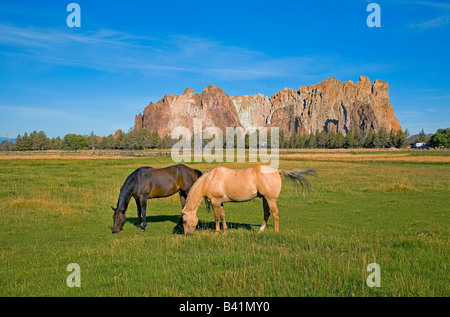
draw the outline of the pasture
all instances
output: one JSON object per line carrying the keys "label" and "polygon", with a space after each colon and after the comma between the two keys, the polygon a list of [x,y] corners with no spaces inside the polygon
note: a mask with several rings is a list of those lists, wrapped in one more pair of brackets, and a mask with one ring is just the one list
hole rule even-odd
{"label": "pasture", "polygon": [[[178,195],[149,201],[147,211],[147,229],[144,233],[133,225],[137,222],[136,205],[132,199],[127,212],[127,221],[119,234],[110,234],[113,223],[111,206],[116,205],[120,188],[126,177],[138,167],[146,165],[160,167],[174,164],[169,157],[109,158],[31,156],[24,158],[4,156],[0,159],[0,296],[289,296],[450,296],[450,235],[450,153],[446,151],[396,151],[358,152],[341,153],[315,152],[281,153],[280,169],[315,168],[320,178],[309,178],[314,189],[308,197],[302,198],[300,189],[285,179],[278,203],[280,214],[280,233],[274,233],[272,216],[264,233],[257,233],[264,215],[260,198],[244,203],[225,203],[226,218],[229,229],[227,234],[214,235],[214,215],[202,204],[198,211],[199,225],[193,237],[187,237],[171,233],[179,219],[181,209]],[[81,270],[81,287],[68,288],[66,266],[71,263],[79,263]],[[381,287],[366,286],[367,266],[375,262],[381,267]],[[195,163],[187,166],[205,171],[219,164]],[[256,163],[221,163],[230,168],[245,168]]]}

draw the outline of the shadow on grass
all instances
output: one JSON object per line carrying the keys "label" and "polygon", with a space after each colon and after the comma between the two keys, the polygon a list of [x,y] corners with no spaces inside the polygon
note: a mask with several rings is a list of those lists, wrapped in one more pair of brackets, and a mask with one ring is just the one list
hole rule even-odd
{"label": "shadow on grass", "polygon": [[[208,222],[204,222],[206,221],[199,220],[199,221],[196,228],[198,230],[206,230],[215,231],[216,227],[216,225],[214,221]],[[230,222],[226,222],[228,229],[243,229],[251,231],[252,230],[252,226],[251,224]],[[223,229],[222,224],[220,221],[220,226],[221,230]]]}
{"label": "shadow on grass", "polygon": [[[152,223],[156,223],[170,221],[176,224],[178,224],[180,220],[181,215],[159,215],[155,216],[146,216],[147,224]],[[138,218],[136,217],[129,217],[131,218],[126,218],[126,221],[136,226],[138,225]]]}
{"label": "shadow on grass", "polygon": [[[176,225],[173,230],[173,234],[183,234],[183,230],[182,226],[178,226],[180,219],[180,215],[160,215],[156,216],[146,216],[147,224],[153,223],[164,222],[168,221],[172,222]],[[228,229],[243,229],[251,231],[253,226],[260,226],[260,224],[237,223],[233,222],[226,222]],[[208,222],[199,220],[196,230],[209,231],[215,231],[215,221]],[[138,226],[138,217],[130,217],[125,220],[135,226]],[[222,223],[221,225],[221,231],[222,229]]]}

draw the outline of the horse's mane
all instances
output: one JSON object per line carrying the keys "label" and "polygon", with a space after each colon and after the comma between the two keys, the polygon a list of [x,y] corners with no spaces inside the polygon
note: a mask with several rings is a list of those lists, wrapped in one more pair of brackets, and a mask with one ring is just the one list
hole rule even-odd
{"label": "horse's mane", "polygon": [[194,171],[197,176],[197,178],[200,178],[203,174],[200,170],[194,169]]}
{"label": "horse's mane", "polygon": [[[197,197],[194,198],[194,195],[198,193],[196,192],[201,189],[202,188],[200,188],[208,177],[209,170],[208,172],[202,173],[202,174],[193,185],[190,190],[185,204],[185,208],[182,209],[184,210],[189,203],[198,204],[199,205],[203,199],[204,198],[208,211],[210,210],[210,203],[207,199],[203,197],[203,192],[201,198],[199,201],[191,202],[192,199],[196,199]],[[198,208],[198,206],[195,207]]]}
{"label": "horse's mane", "polygon": [[149,168],[147,167],[140,167],[133,172],[127,177],[120,190],[120,192],[117,205],[116,213],[121,211],[122,209],[126,210],[129,202],[133,194],[134,194],[137,182],[137,178],[139,173],[141,169],[145,168]]}

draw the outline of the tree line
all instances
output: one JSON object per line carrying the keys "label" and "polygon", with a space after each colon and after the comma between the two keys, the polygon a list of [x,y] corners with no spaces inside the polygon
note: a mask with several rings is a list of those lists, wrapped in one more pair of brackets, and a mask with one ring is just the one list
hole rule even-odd
{"label": "tree line", "polygon": [[351,128],[346,135],[340,132],[330,131],[326,132],[325,130],[319,131],[318,130],[313,133],[307,134],[293,134],[288,138],[285,137],[283,131],[280,131],[280,148],[324,148],[328,149],[341,148],[388,148],[393,147],[400,148],[406,146],[408,133],[406,130],[406,133],[401,130],[396,131],[392,130],[389,132],[383,127],[376,131],[373,130],[365,131],[359,128]]}
{"label": "tree line", "polygon": [[99,137],[92,132],[88,135],[84,135],[69,133],[62,138],[58,136],[51,138],[47,137],[44,131],[20,134],[17,137],[15,143],[6,140],[1,143],[0,148],[3,150],[28,151],[47,150],[70,150],[74,151],[81,150],[102,150],[106,149],[113,150],[118,149],[135,150],[158,149],[164,149],[171,148],[176,141],[171,139],[170,136],[160,137],[157,132],[153,132],[143,129],[137,130],[131,129],[127,134],[119,130],[116,136],[111,134],[103,137]]}
{"label": "tree line", "polygon": [[[36,150],[105,150],[135,150],[158,149],[170,149],[177,141],[168,136],[161,137],[156,131],[152,132],[145,129],[131,130],[127,133],[120,131],[115,135],[100,137],[92,132],[88,135],[68,133],[63,138],[59,137],[48,138],[44,131],[19,134],[15,143],[5,140],[0,145],[0,150],[31,151]],[[392,147],[401,148],[408,145],[407,139],[409,135],[408,130],[388,131],[383,127],[377,131],[371,130],[367,131],[357,128],[350,129],[346,135],[340,132],[318,130],[309,134],[291,134],[288,138],[283,131],[279,130],[279,148],[323,148],[327,149],[342,148],[388,148]],[[450,128],[438,130],[431,138],[427,137],[423,131],[419,135],[420,141],[426,141],[432,147],[450,147]],[[250,137],[246,134],[246,147]],[[268,145],[270,145],[270,134],[268,136]],[[206,138],[203,145],[210,141]]]}

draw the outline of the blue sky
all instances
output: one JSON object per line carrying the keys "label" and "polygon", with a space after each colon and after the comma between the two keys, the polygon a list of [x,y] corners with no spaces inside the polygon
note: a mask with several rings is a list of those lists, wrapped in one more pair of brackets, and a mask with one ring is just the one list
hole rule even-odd
{"label": "blue sky", "polygon": [[44,130],[50,138],[70,133],[107,135],[120,128],[127,132],[134,124],[134,116],[143,110],[150,101],[156,102],[166,94],[181,94],[186,87],[192,87],[197,94],[210,83],[219,86],[229,95],[264,93],[268,97],[285,87],[294,88],[317,83],[328,77],[357,82],[360,76],[389,81],[390,99],[402,127],[414,134],[423,129],[428,133],[450,126],[450,3],[444,0],[424,1],[406,0],[376,1],[381,7],[381,28],[370,28],[366,25],[368,0],[327,1],[141,1],[76,1],[81,7],[81,28],[70,28],[66,25],[68,1],[22,1],[2,0],[0,4],[0,136],[16,137],[20,133]]}

